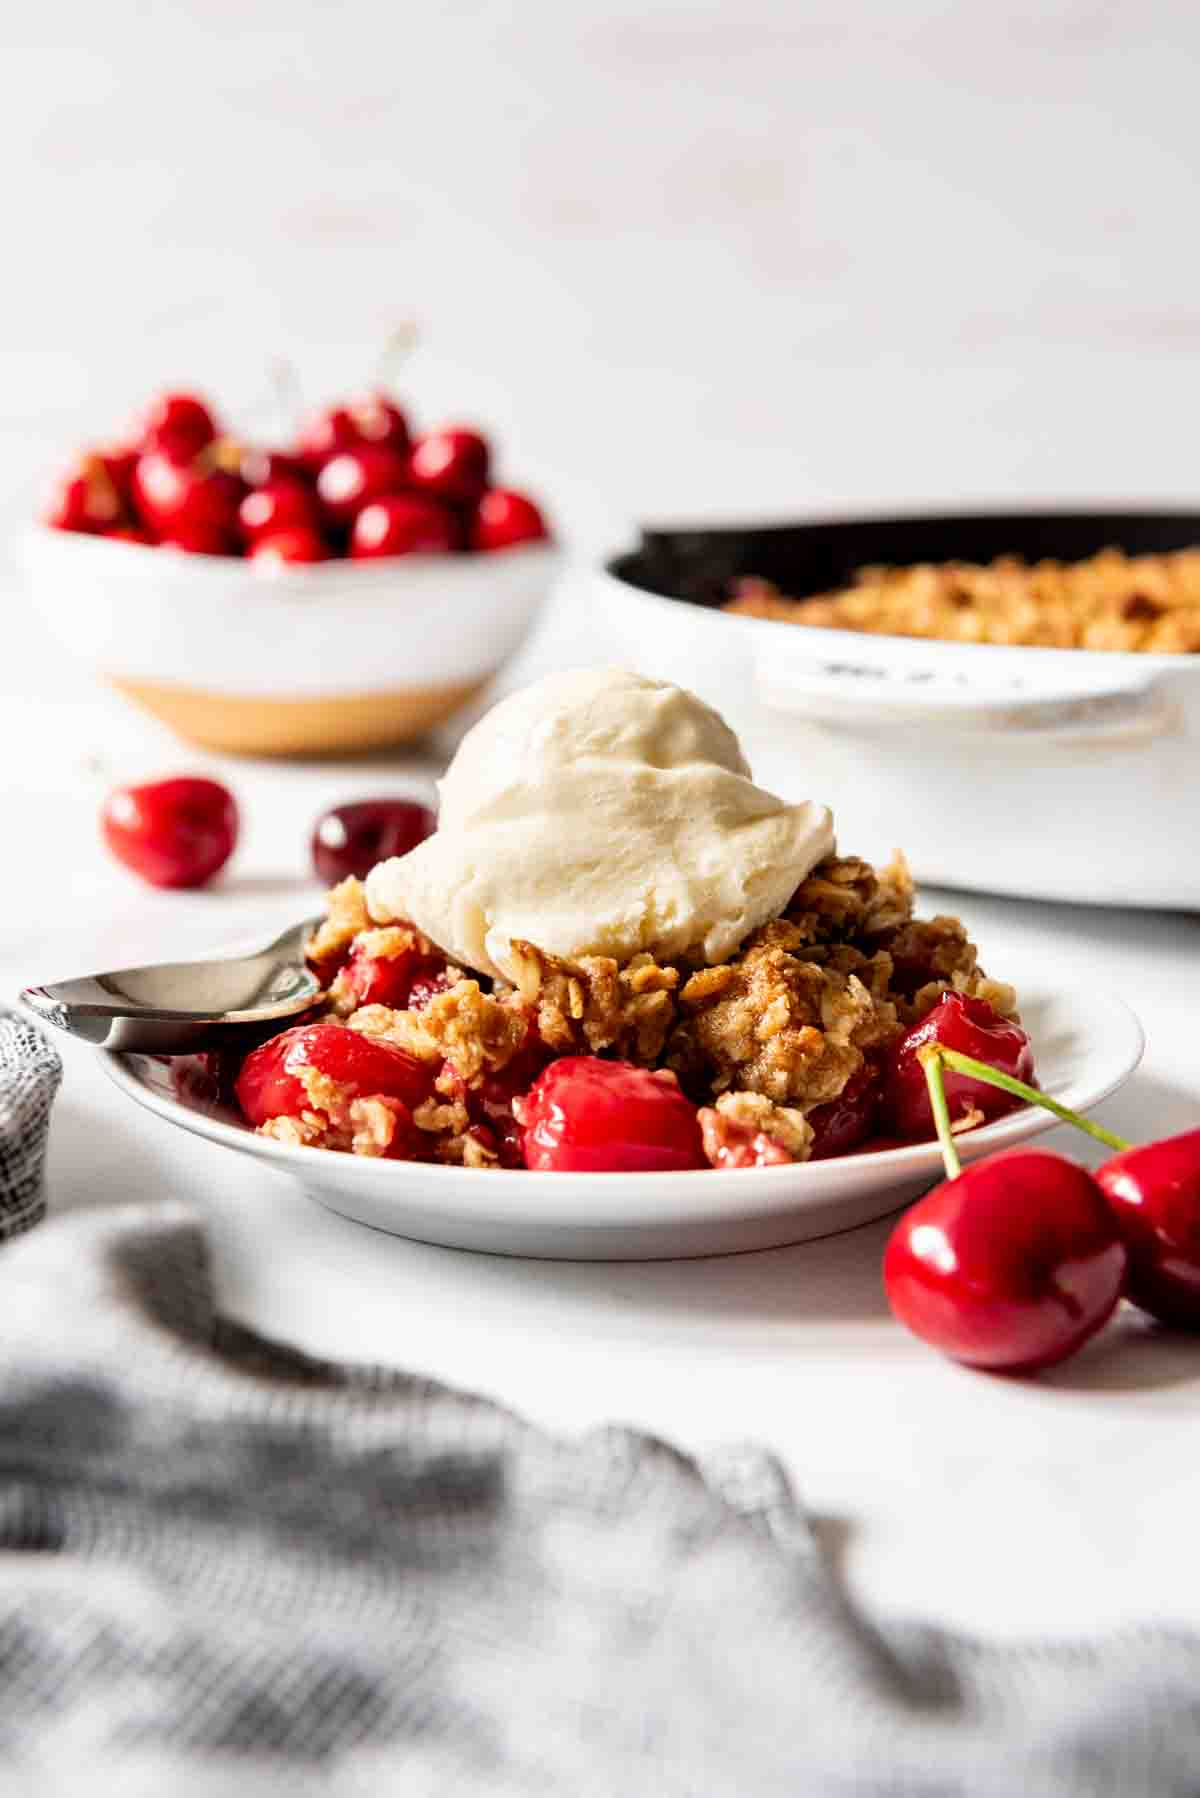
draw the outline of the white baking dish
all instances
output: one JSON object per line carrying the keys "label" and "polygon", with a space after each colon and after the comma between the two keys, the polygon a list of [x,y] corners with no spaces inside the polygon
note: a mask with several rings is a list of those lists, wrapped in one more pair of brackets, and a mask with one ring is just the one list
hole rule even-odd
{"label": "white baking dish", "polygon": [[[843,848],[877,858],[902,845],[921,881],[992,892],[1100,904],[1200,909],[1200,658],[960,645],[819,629],[728,615],[670,592],[704,592],[704,546],[714,546],[717,571],[778,574],[782,531],[731,531],[676,534],[678,555],[635,552],[615,558],[594,576],[596,596],[629,664],[694,688],[724,712],[739,732],[758,776],[791,796],[817,797],[833,807]],[[788,555],[803,554],[807,532],[818,534],[814,579],[789,591],[814,591],[831,577],[830,543],[849,568],[866,562],[989,557],[1001,553],[1084,555],[1114,542],[1132,551],[1200,543],[1200,515],[1099,513],[843,521],[788,528]],[[657,533],[648,543],[671,548],[672,533]],[[904,553],[906,529],[920,546]]]}

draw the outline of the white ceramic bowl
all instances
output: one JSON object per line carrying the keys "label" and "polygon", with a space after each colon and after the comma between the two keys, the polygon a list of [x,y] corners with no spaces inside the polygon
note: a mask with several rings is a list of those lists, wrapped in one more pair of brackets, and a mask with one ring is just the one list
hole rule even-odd
{"label": "white ceramic bowl", "polygon": [[558,558],[553,544],[535,544],[484,555],[419,556],[272,569],[245,559],[216,558],[33,526],[23,539],[23,559],[34,601],[64,649],[86,661],[100,677],[194,743],[234,753],[305,754],[354,751],[402,742],[433,726],[469,702],[521,643],[553,578]]}
{"label": "white ceramic bowl", "polygon": [[[258,1134],[235,1114],[182,1089],[169,1059],[103,1052],[106,1070],[122,1092],[169,1123],[294,1175],[311,1199],[356,1221],[399,1235],[450,1247],[555,1259],[658,1259],[730,1253],[796,1243],[867,1222],[896,1209],[939,1178],[941,1161],[935,1142],[796,1165],[744,1170],[627,1175],[466,1169],[364,1158],[284,1145]],[[1139,1062],[1144,1045],[1140,1024],[1121,1002],[1088,989],[1054,994],[1019,981],[1023,1017],[1032,1037],[1043,1087],[1074,1109],[1087,1110],[1119,1087]],[[957,1140],[964,1161],[1051,1128],[1054,1120],[1043,1110],[1024,1108]]]}

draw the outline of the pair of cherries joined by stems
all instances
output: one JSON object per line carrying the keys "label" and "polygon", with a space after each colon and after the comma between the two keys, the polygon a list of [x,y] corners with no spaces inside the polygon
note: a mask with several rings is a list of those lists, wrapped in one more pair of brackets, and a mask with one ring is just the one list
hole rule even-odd
{"label": "pair of cherries joined by stems", "polygon": [[[1032,1373],[1065,1360],[1104,1325],[1123,1296],[1164,1324],[1200,1330],[1200,1130],[1136,1146],[1012,1076],[934,1040],[918,1051],[948,1177],[905,1214],[891,1236],[884,1258],[884,1283],[893,1311],[911,1331],[956,1360],[990,1372]],[[1016,1148],[961,1168],[952,1131],[944,1072],[1043,1107],[1118,1152],[1093,1173],[1053,1151]]]}

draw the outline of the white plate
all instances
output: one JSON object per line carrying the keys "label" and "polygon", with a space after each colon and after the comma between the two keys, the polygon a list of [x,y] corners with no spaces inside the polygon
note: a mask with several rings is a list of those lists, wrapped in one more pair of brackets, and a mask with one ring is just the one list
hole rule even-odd
{"label": "white plate", "polygon": [[[344,1216],[390,1233],[455,1248],[556,1259],[656,1259],[722,1254],[791,1244],[852,1227],[894,1210],[937,1180],[942,1168],[937,1144],[920,1144],[799,1165],[746,1170],[649,1174],[561,1174],[467,1169],[371,1159],[283,1145],[257,1134],[226,1108],[180,1093],[171,1061],[103,1052],[107,1071],[122,1092],[168,1121],[235,1151],[256,1156],[294,1175],[311,1198]],[[1120,1001],[1092,993],[1049,994],[1018,982],[1024,1020],[1031,1033],[1041,1082],[1049,1093],[1076,1109],[1088,1110],[1119,1087],[1140,1061],[1145,1039],[1137,1019]],[[964,1161],[1047,1130],[1055,1121],[1041,1109],[1025,1108],[957,1140]]]}

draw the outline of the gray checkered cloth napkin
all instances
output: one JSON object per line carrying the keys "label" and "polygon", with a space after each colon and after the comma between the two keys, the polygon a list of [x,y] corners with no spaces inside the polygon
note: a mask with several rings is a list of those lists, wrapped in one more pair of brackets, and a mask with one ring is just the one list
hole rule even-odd
{"label": "gray checkered cloth napkin", "polygon": [[[880,1625],[852,1606],[824,1563],[776,1462],[758,1450],[732,1449],[699,1462],[625,1428],[555,1439],[493,1404],[415,1376],[325,1364],[252,1334],[215,1309],[201,1225],[185,1207],[167,1201],[63,1219],[0,1251],[0,1789],[4,1794],[138,1798],[559,1798],[902,1798],[1074,1794],[1190,1798],[1200,1791],[1200,1644],[1156,1631],[1066,1648],[990,1648],[941,1631]],[[57,1061],[24,1027],[0,1020],[0,1210],[28,1223]]]}

